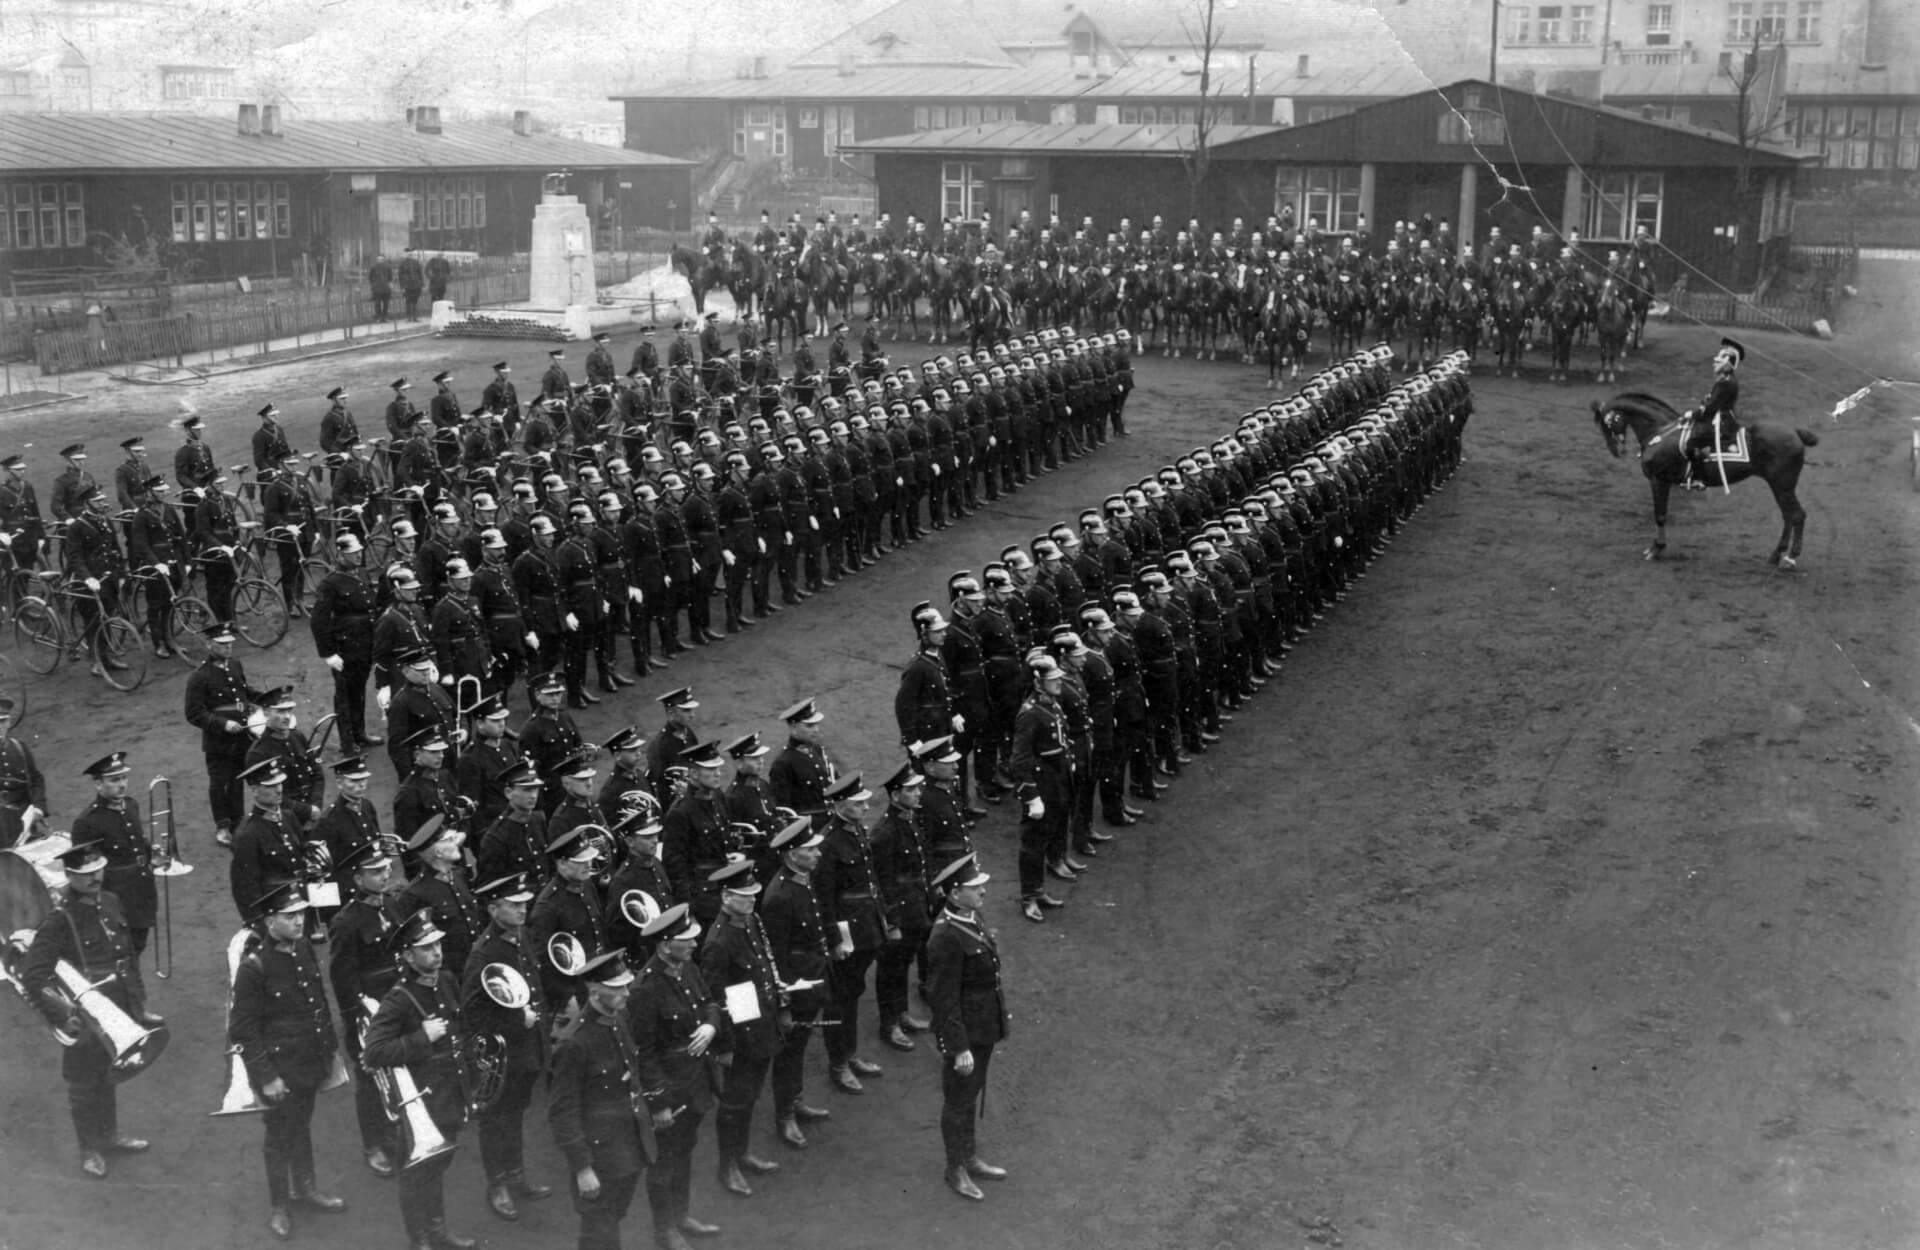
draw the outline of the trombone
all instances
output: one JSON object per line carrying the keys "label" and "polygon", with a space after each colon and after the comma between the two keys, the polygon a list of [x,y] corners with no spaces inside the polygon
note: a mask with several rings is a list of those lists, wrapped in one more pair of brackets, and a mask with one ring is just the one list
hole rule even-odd
{"label": "trombone", "polygon": [[[148,791],[148,834],[153,874],[160,881],[160,933],[154,945],[155,975],[161,979],[170,979],[173,963],[173,944],[171,927],[170,879],[192,873],[192,866],[180,859],[170,780],[163,776],[156,776],[150,783]],[[164,840],[159,834],[162,815],[166,820]],[[162,797],[156,802],[156,790]]]}

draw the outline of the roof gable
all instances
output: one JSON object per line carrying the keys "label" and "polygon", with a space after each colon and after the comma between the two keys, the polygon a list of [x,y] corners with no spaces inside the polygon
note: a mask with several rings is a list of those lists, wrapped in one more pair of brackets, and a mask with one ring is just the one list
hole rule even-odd
{"label": "roof gable", "polygon": [[860,66],[937,66],[1010,67],[1015,64],[977,23],[964,20],[959,10],[935,0],[899,0],[873,16],[855,23],[789,62],[789,68],[838,68],[847,57]]}

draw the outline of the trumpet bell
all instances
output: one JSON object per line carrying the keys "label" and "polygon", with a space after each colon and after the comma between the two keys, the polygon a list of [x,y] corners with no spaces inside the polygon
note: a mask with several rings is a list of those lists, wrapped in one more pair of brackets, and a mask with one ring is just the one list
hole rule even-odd
{"label": "trumpet bell", "polygon": [[333,1055],[328,1076],[319,1088],[322,1092],[338,1089],[350,1083],[352,1078],[341,1052],[337,1047]]}
{"label": "trumpet bell", "polygon": [[585,949],[578,939],[571,934],[562,932],[554,934],[549,940],[547,948],[548,957],[554,968],[564,975],[577,977],[584,970],[588,959]]}
{"label": "trumpet bell", "polygon": [[153,866],[151,871],[154,876],[174,878],[185,876],[194,871],[193,866],[177,859],[173,859]]}
{"label": "trumpet bell", "polygon": [[138,1075],[159,1058],[170,1042],[170,1031],[164,1023],[150,1027],[143,1026],[104,993],[99,984],[89,983],[84,974],[63,959],[55,964],[55,976],[91,1034],[97,1038],[111,1057],[111,1080],[117,1084]]}
{"label": "trumpet bell", "polygon": [[481,985],[488,997],[501,1007],[512,1009],[524,1009],[531,1001],[531,990],[523,975],[510,965],[495,962],[488,964],[482,970]]}

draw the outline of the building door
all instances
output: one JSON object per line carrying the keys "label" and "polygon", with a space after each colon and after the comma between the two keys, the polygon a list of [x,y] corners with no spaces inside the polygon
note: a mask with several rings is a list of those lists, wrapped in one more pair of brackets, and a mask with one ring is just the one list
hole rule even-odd
{"label": "building door", "polygon": [[[1021,211],[1030,211],[1032,207],[1032,185],[1026,182],[1001,183],[997,188],[996,203],[996,220],[1002,223],[1018,222]],[[1001,240],[992,240],[997,246]]]}

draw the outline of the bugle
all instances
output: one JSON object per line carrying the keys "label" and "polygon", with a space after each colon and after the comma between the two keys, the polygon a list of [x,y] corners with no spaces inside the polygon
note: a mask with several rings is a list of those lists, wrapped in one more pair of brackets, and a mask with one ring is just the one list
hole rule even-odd
{"label": "bugle", "polygon": [[[371,1074],[382,1097],[383,1106],[389,1119],[404,1123],[406,1128],[406,1151],[400,1165],[402,1169],[410,1168],[455,1148],[439,1130],[424,1102],[425,1089],[417,1087],[408,1067],[381,1068],[368,1066],[367,1071]],[[380,1006],[375,1000],[362,997],[362,1018],[357,1028],[363,1056],[370,1023]]]}
{"label": "bugle", "polygon": [[[170,879],[192,873],[192,866],[180,859],[170,779],[157,775],[148,786],[148,834],[153,875],[159,879],[158,933],[154,942],[155,976],[161,979],[170,979],[173,963],[173,946],[171,924]],[[164,838],[160,833],[164,816]]]}

